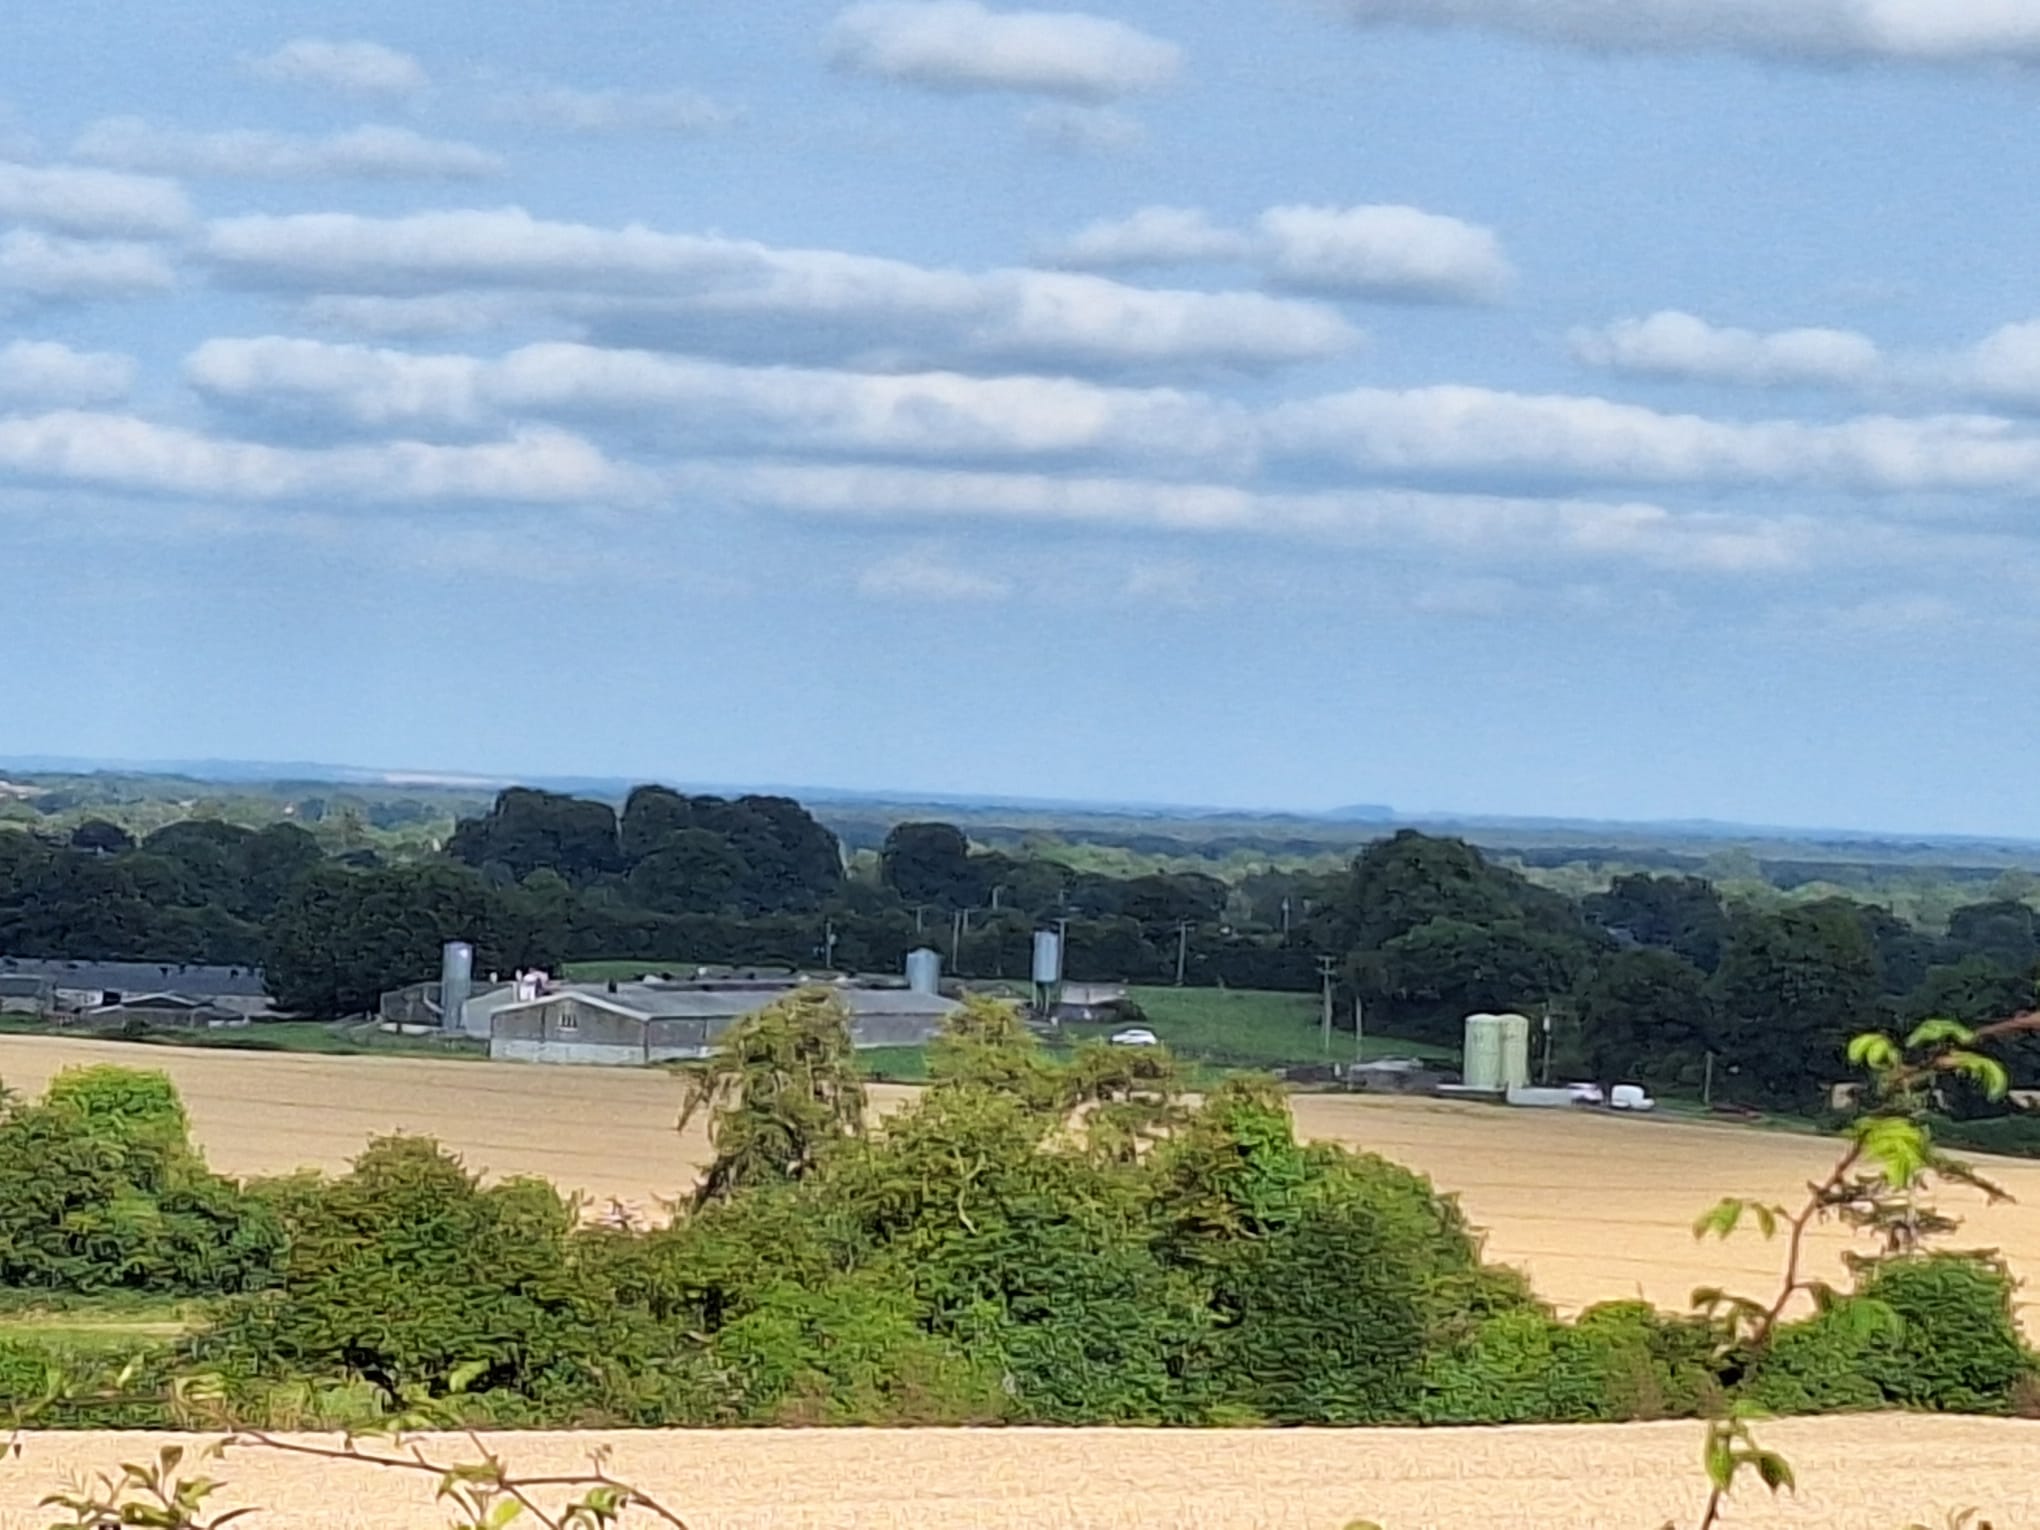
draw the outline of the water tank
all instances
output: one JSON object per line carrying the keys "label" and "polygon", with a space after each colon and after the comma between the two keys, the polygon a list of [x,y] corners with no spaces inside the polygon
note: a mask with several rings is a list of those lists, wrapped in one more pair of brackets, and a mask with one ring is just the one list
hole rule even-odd
{"label": "water tank", "polygon": [[473,991],[473,947],[466,942],[455,941],[444,944],[442,955],[442,970],[440,986],[441,1029],[456,1031],[462,1029],[464,1008]]}
{"label": "water tank", "polygon": [[909,952],[906,959],[906,973],[909,989],[917,994],[938,995],[940,986],[941,960],[939,953],[931,949],[921,948]]}
{"label": "water tank", "polygon": [[1062,959],[1061,938],[1057,932],[1043,930],[1035,932],[1032,969],[1032,980],[1037,986],[1049,987],[1060,983],[1062,975]]}
{"label": "water tank", "polygon": [[1531,1021],[1523,1015],[1508,1012],[1500,1017],[1502,1028],[1501,1078],[1504,1089],[1524,1089],[1530,1084],[1530,1047]]}
{"label": "water tank", "polygon": [[1503,1016],[1482,1013],[1468,1016],[1465,1022],[1462,1074],[1464,1087],[1499,1094],[1506,1088],[1504,1081],[1504,1039]]}

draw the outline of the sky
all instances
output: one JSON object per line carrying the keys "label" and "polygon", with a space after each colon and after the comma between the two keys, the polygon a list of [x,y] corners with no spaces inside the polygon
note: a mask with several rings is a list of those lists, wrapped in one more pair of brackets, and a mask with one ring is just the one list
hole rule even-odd
{"label": "sky", "polygon": [[70,0],[9,15],[0,98],[0,754],[305,759],[389,767],[1308,809],[1381,802],[1403,809],[2040,835],[2040,708],[2029,659],[2040,636],[2040,198],[2040,8],[2001,0],[1103,0],[1090,10],[1026,10],[972,0],[623,0],[579,7]]}

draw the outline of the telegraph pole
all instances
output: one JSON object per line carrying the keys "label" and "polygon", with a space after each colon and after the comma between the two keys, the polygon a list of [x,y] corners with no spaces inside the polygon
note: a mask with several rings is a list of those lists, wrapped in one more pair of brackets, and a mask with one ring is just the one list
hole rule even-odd
{"label": "telegraph pole", "polygon": [[1326,1056],[1330,1055],[1333,1024],[1333,982],[1337,966],[1336,959],[1328,955],[1319,957],[1319,966],[1322,983],[1322,1048]]}
{"label": "telegraph pole", "polygon": [[1176,964],[1175,985],[1180,988],[1185,985],[1187,954],[1187,939],[1192,926],[1190,921],[1179,921],[1178,931],[1179,939]]}
{"label": "telegraph pole", "polygon": [[1356,992],[1354,1003],[1355,1043],[1354,1059],[1356,1063],[1364,1063],[1364,999]]}

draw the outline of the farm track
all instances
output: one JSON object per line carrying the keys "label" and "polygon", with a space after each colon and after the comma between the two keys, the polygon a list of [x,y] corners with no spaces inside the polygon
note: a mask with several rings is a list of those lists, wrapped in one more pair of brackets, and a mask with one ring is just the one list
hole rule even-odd
{"label": "farm track", "polygon": [[[1397,1530],[1653,1530],[1672,1519],[1693,1524],[1704,1483],[1697,1469],[1697,1424],[1463,1430],[1194,1432],[1096,1430],[667,1432],[499,1436],[514,1465],[523,1472],[582,1469],[596,1446],[613,1446],[612,1470],[669,1503],[694,1530],[1338,1530],[1360,1516]],[[1941,1526],[1949,1509],[1978,1505],[2001,1530],[2040,1525],[2040,1425],[2019,1422],[1885,1417],[1774,1422],[1765,1439],[1789,1455],[1800,1475],[1799,1495],[1772,1503],[1757,1488],[1733,1510],[1738,1530],[1891,1530],[1911,1522]],[[447,1522],[429,1481],[347,1466],[236,1451],[216,1473],[232,1484],[218,1506],[267,1508],[240,1524],[306,1530],[407,1530]],[[0,1464],[0,1530],[38,1530],[48,1521],[34,1501],[53,1484],[153,1450],[155,1437],[83,1434],[29,1437],[20,1460]]]}
{"label": "farm track", "polygon": [[[1460,1197],[1472,1222],[1487,1231],[1489,1257],[1527,1269],[1540,1293],[1565,1309],[1636,1296],[1679,1309],[1702,1284],[1761,1291],[1775,1280],[1778,1251],[1752,1234],[1696,1246],[1690,1224],[1701,1210],[1730,1193],[1792,1203],[1832,1160],[1832,1145],[1817,1137],[1694,1123],[1553,1112],[1511,1111],[1454,1102],[1300,1095],[1293,1108],[1304,1135],[1358,1146],[1418,1170]],[[0,1083],[33,1094],[65,1065],[112,1062],[163,1070],[178,1083],[209,1161],[229,1174],[276,1174],[303,1167],[339,1172],[372,1135],[400,1130],[436,1136],[479,1172],[547,1177],[601,1209],[614,1199],[648,1216],[687,1187],[708,1149],[701,1127],[676,1137],[677,1085],[659,1073],[418,1059],[143,1048],[38,1037],[0,1036]],[[1987,1171],[2018,1198],[2013,1205],[1986,1207],[1974,1192],[1948,1191],[1940,1203],[1965,1221],[1952,1246],[2000,1248],[2028,1281],[2040,1276],[2040,1162],[1991,1160]],[[1817,1264],[1839,1280],[1844,1240],[1830,1232],[1814,1239]],[[913,1097],[911,1088],[874,1086],[881,1110]],[[2040,1309],[2027,1307],[2028,1326],[2040,1334]]]}

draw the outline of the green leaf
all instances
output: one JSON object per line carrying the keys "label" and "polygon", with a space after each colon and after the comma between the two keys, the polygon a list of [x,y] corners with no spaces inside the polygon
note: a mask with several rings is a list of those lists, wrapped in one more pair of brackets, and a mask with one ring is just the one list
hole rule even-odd
{"label": "green leaf", "polygon": [[2003,1064],[1992,1058],[1971,1052],[1959,1051],[1948,1054],[1943,1060],[1946,1067],[1971,1079],[1983,1089],[1992,1100],[2002,1100],[2009,1091],[2009,1075]]}
{"label": "green leaf", "polygon": [[1854,1133],[1866,1156],[1880,1168],[1886,1181],[1895,1188],[1906,1188],[1916,1181],[1928,1158],[1928,1141],[1919,1124],[1899,1117],[1880,1116],[1858,1123]]}
{"label": "green leaf", "polygon": [[1704,1240],[1710,1233],[1716,1234],[1725,1240],[1733,1233],[1741,1218],[1746,1204],[1742,1199],[1732,1197],[1723,1200],[1696,1220],[1692,1228],[1696,1239]]}
{"label": "green leaf", "polygon": [[1779,1218],[1778,1209],[1762,1204],[1753,1204],[1751,1208],[1763,1236],[1768,1240],[1776,1236]]}
{"label": "green leaf", "polygon": [[1715,1488],[1725,1492],[1730,1488],[1735,1473],[1736,1463],[1726,1437],[1709,1439],[1705,1453],[1705,1467],[1708,1478]]}
{"label": "green leaf", "polygon": [[450,1394],[457,1395],[464,1394],[473,1383],[484,1375],[489,1368],[488,1362],[471,1360],[453,1368],[447,1379],[447,1389]]}
{"label": "green leaf", "polygon": [[1770,1451],[1757,1451],[1752,1459],[1761,1481],[1774,1495],[1782,1488],[1796,1492],[1796,1481],[1790,1465],[1782,1456]]}
{"label": "green leaf", "polygon": [[1851,1065],[1877,1071],[1884,1071],[1896,1065],[1901,1059],[1898,1047],[1887,1034],[1873,1032],[1856,1035],[1849,1043],[1847,1057]]}
{"label": "green leaf", "polygon": [[1974,1040],[1975,1034],[1971,1028],[1951,1019],[1933,1018],[1923,1022],[1908,1036],[1906,1044],[1909,1049],[1919,1049],[1939,1043],[1951,1042],[1960,1045],[1967,1045]]}
{"label": "green leaf", "polygon": [[523,1512],[522,1506],[514,1499],[506,1498],[498,1501],[490,1510],[485,1521],[487,1530],[502,1530],[518,1518]]}

